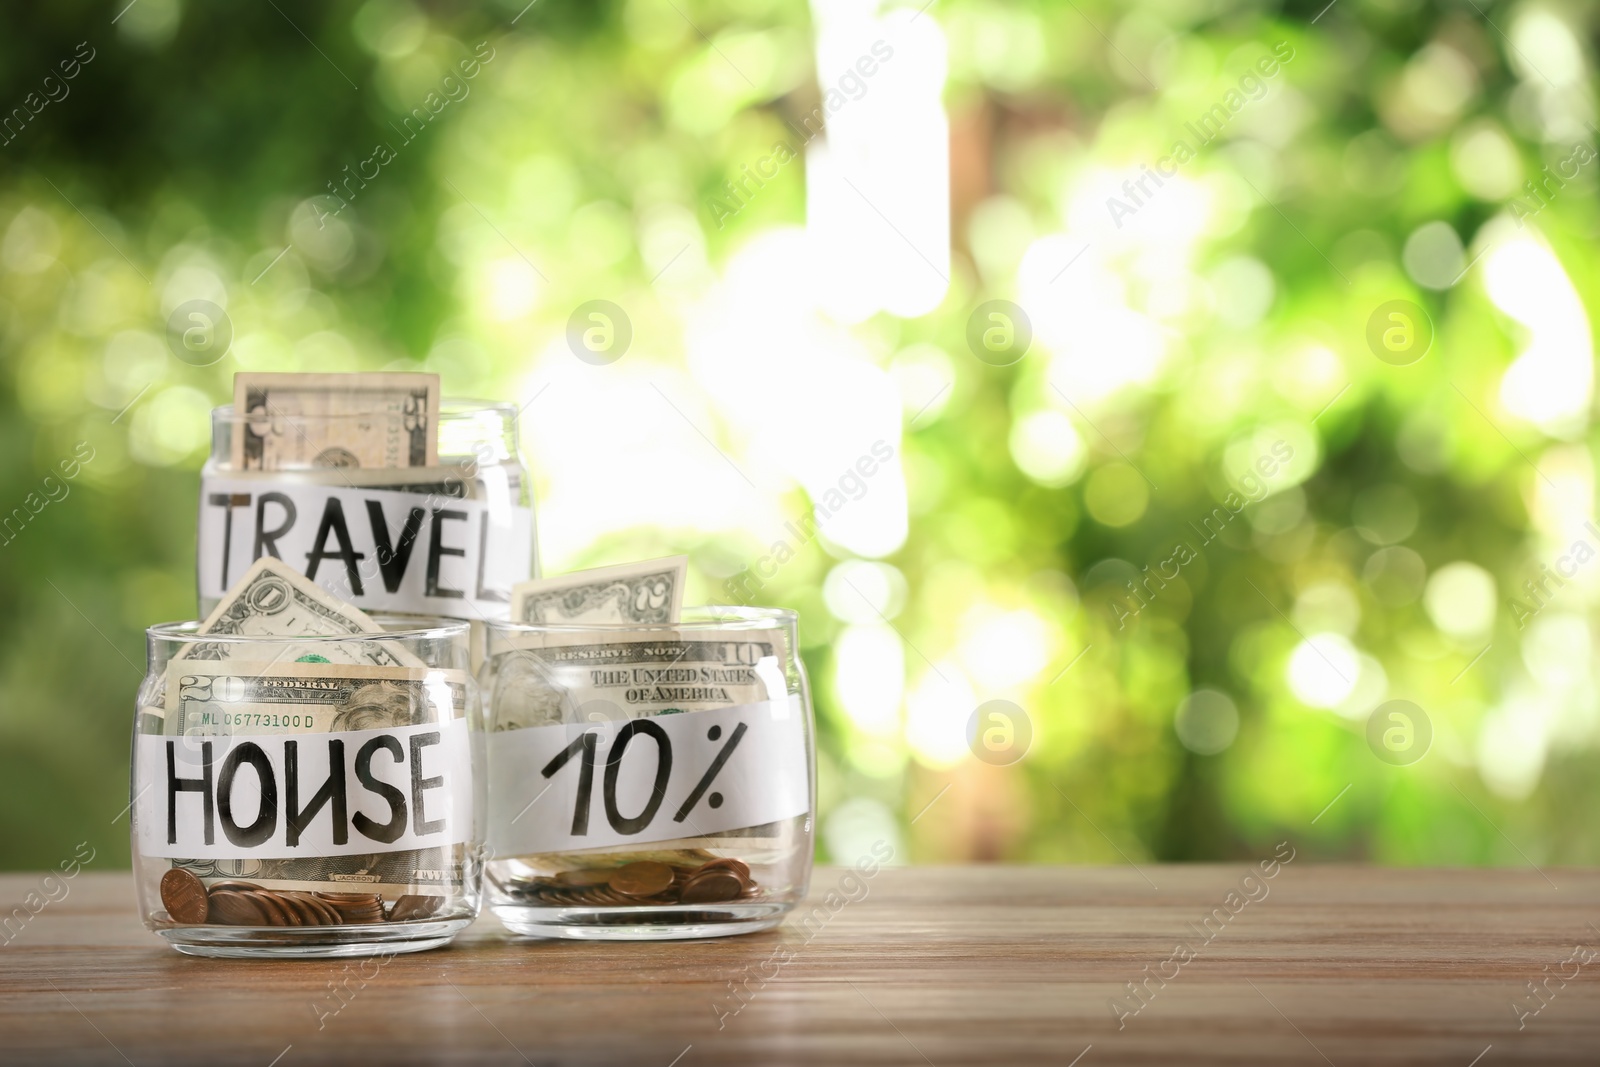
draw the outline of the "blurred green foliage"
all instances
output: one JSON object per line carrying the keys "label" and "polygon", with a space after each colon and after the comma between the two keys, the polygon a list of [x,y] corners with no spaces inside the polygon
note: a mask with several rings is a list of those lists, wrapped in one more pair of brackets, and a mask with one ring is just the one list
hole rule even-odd
{"label": "blurred green foliage", "polygon": [[[1544,176],[1593,141],[1592,11],[1571,5],[1343,1],[1333,5],[940,2],[927,9],[947,38],[953,257],[940,306],[910,320],[882,313],[844,328],[903,391],[907,539],[879,567],[815,541],[759,591],[760,601],[799,607],[817,699],[823,852],[849,860],[865,834],[905,839],[911,859],[1104,862],[1254,857],[1286,837],[1313,857],[1442,864],[1594,863],[1600,852],[1585,815],[1600,801],[1593,572],[1544,589],[1538,614],[1523,583],[1557,564],[1593,513],[1592,384],[1596,211],[1592,162],[1555,185]],[[0,41],[0,108],[25,108],[0,147],[0,513],[48,497],[42,480],[86,442],[94,457],[0,551],[0,867],[52,866],[81,839],[125,861],[127,744],[146,624],[194,615],[194,513],[210,405],[227,402],[233,370],[430,368],[449,394],[530,398],[529,375],[558,358],[569,312],[599,294],[621,301],[653,366],[684,367],[697,291],[663,276],[675,257],[650,235],[677,226],[705,283],[761,236],[806,223],[806,167],[791,163],[724,226],[707,204],[817,103],[812,12],[795,0],[761,2],[225,4],[145,0],[19,7]],[[710,520],[613,530],[545,560],[553,570],[687,550],[707,600],[769,540]],[[1280,41],[1294,55],[1170,184],[1125,192]],[[220,288],[236,334],[227,359],[194,368],[166,351],[166,312]],[[1015,300],[1035,320],[1035,346],[1015,366],[988,366],[968,351],[968,316],[987,299]],[[1024,708],[1033,739],[1025,760],[1000,768],[967,753],[967,716],[991,698]],[[1432,723],[1432,747],[1418,763],[1385,763],[1367,740],[1367,714],[1388,699],[1413,700]],[[1392,299],[1419,304],[1435,330],[1428,354],[1404,367],[1380,360],[1366,340],[1370,316]],[[395,125],[482,41],[495,56],[412,142]],[[1280,441],[1292,454],[1214,541],[1194,529]],[[310,205],[384,142],[395,158],[325,226]],[[830,574],[882,584],[872,618],[830,593]],[[840,695],[892,669],[884,708]],[[529,453],[542,494],[561,476],[559,455]],[[874,668],[844,654],[885,640],[899,651]],[[1129,598],[1148,567],[1167,569],[1136,614]],[[58,65],[93,52],[67,81]]]}

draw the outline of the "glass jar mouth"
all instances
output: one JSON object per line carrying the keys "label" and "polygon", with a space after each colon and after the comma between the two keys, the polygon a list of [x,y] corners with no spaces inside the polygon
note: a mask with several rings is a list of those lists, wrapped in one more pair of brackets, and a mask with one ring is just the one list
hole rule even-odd
{"label": "glass jar mouth", "polygon": [[[514,421],[520,411],[516,405],[508,402],[456,397],[442,397],[437,415],[439,422],[469,421],[488,415]],[[292,423],[317,424],[328,423],[342,425],[358,420],[371,420],[375,415],[370,410],[334,413],[280,413],[273,416],[274,420]],[[212,422],[217,425],[249,424],[252,420],[249,415],[237,413],[231,403],[212,408]]]}
{"label": "glass jar mouth", "polygon": [[180,644],[203,643],[250,646],[294,644],[299,645],[335,644],[353,641],[413,641],[446,640],[467,636],[471,622],[438,616],[407,616],[376,614],[368,616],[384,629],[379,632],[329,635],[261,634],[204,634],[199,632],[200,621],[190,620],[161,623],[146,628],[146,635],[150,641]]}
{"label": "glass jar mouth", "polygon": [[702,605],[682,608],[679,622],[643,623],[534,623],[495,619],[487,620],[485,624],[490,633],[505,635],[537,633],[615,634],[620,631],[635,632],[670,632],[697,631],[716,632],[767,629],[777,626],[794,626],[798,618],[797,612],[786,608],[727,605]]}

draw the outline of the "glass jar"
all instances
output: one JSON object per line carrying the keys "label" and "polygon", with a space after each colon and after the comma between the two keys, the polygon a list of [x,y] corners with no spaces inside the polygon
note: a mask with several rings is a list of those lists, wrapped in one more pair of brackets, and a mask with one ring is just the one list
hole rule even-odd
{"label": "glass jar", "polygon": [[808,683],[797,650],[797,616],[786,610],[712,606],[684,609],[681,622],[646,625],[553,625],[491,621],[480,682],[488,701],[487,761],[489,774],[487,895],[490,910],[513,932],[542,936],[605,939],[677,939],[750,932],[775,926],[805,895],[814,853],[814,730]]}
{"label": "glass jar", "polygon": [[456,620],[379,616],[380,632],[333,636],[206,635],[191,621],[148,628],[148,670],[138,697],[130,777],[133,866],[140,909],[146,925],[184,953],[214,956],[348,956],[425,950],[445,944],[478,915],[481,895],[483,789],[480,700],[469,666],[469,624]]}
{"label": "glass jar", "polygon": [[[356,454],[335,444],[370,435],[370,422],[396,416],[385,413],[275,415],[265,423],[222,405],[212,411],[212,452],[202,471],[197,542],[197,573],[201,618],[208,616],[232,584],[263,554],[275,555],[337,597],[365,611],[480,620],[508,615],[511,585],[538,575],[530,478],[519,457],[516,408],[510,404],[444,398],[437,421],[437,464],[393,467],[360,466]],[[243,444],[264,431],[306,446],[274,450],[273,469],[253,469],[259,462]]]}

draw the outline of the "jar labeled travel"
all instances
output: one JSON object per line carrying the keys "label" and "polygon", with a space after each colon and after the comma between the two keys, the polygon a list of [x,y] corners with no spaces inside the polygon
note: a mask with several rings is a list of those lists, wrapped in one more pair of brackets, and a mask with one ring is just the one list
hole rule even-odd
{"label": "jar labeled travel", "polygon": [[[132,846],[138,898],[144,923],[184,953],[219,956],[345,956],[420,950],[443,945],[475,918],[480,905],[482,836],[481,712],[476,682],[469,672],[468,624],[458,620],[379,617],[370,619],[374,632],[263,634],[241,624],[203,632],[197,623],[166,624],[148,629],[148,672],[140,691],[132,753]],[[263,561],[239,596],[249,613],[311,611],[323,608]]]}
{"label": "jar labeled travel", "polygon": [[805,894],[811,868],[814,826],[814,733],[808,685],[798,656],[796,615],[782,610],[714,606],[684,609],[681,621],[656,624],[570,625],[491,622],[481,679],[489,704],[488,900],[493,913],[513,932],[546,936],[623,939],[699,938],[774,927]]}
{"label": "jar labeled travel", "polygon": [[197,572],[201,614],[208,614],[255,559],[278,557],[340,599],[365,611],[481,620],[506,615],[512,585],[537,574],[534,517],[529,477],[519,458],[515,409],[512,405],[450,399],[410,382],[430,375],[240,375],[236,404],[213,410],[213,451],[202,472],[197,541]]}

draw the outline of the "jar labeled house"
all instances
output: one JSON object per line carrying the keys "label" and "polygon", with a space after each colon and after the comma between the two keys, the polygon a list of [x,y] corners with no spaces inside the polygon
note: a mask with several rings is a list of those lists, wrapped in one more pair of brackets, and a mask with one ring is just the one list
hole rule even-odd
{"label": "jar labeled house", "polygon": [[[218,956],[343,956],[420,950],[445,944],[475,919],[480,901],[483,794],[478,690],[469,669],[468,623],[457,620],[374,616],[374,632],[288,635],[203,630],[197,622],[168,624],[148,629],[148,667],[136,709],[131,772],[132,853],[139,908],[145,924],[184,953]],[[261,598],[277,596],[283,582],[267,581]]]}

